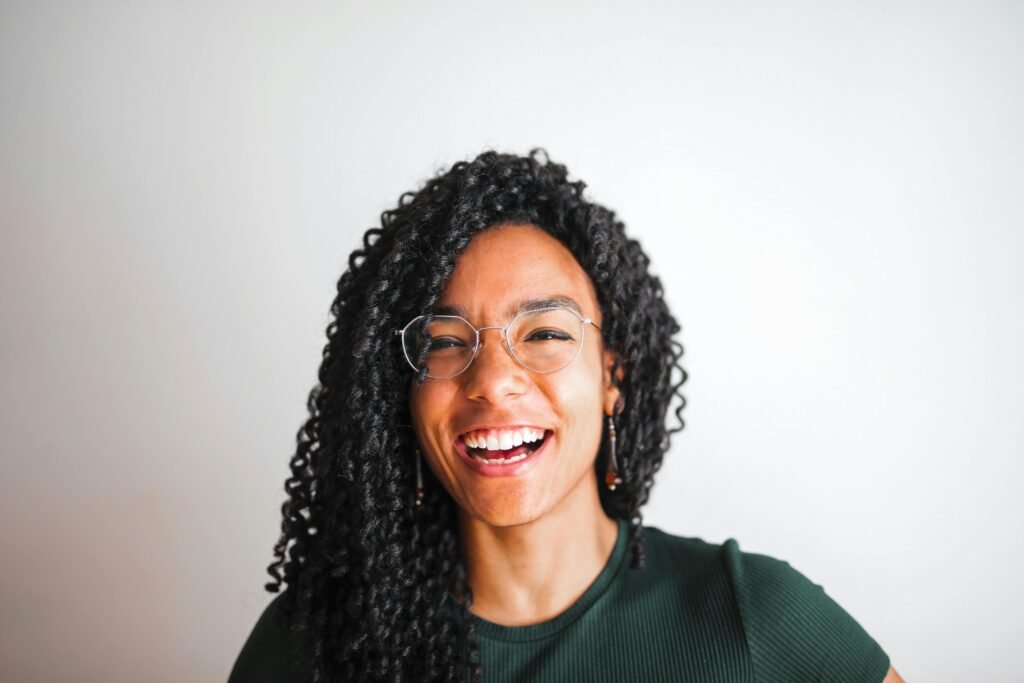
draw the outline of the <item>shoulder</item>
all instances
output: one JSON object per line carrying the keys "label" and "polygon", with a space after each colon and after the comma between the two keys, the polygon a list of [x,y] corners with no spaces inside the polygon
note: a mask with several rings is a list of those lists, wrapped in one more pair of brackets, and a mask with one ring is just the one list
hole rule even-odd
{"label": "shoulder", "polygon": [[766,555],[742,551],[734,538],[720,544],[707,542],[699,538],[672,535],[656,528],[644,526],[644,537],[650,565],[656,574],[686,584],[691,604],[704,609],[700,595],[716,593],[715,607],[721,611],[727,604],[738,622],[758,680],[772,681],[819,680],[881,683],[889,667],[889,658],[874,639],[838,604],[823,589],[785,561]]}
{"label": "shoulder", "polygon": [[656,573],[663,571],[676,575],[680,571],[688,571],[703,572],[715,570],[720,571],[722,546],[696,537],[682,536],[666,532],[657,527],[644,525],[642,531],[647,563]]}
{"label": "shoulder", "polygon": [[642,572],[626,573],[634,596],[640,591],[651,595],[645,602],[660,605],[664,608],[681,609],[684,620],[697,630],[718,632],[723,638],[728,631],[730,638],[743,641],[742,628],[728,576],[722,561],[722,546],[699,538],[675,535],[654,527],[644,526],[642,532],[645,554],[645,567]]}
{"label": "shoulder", "polygon": [[812,581],[785,561],[762,554],[743,552],[733,538],[722,544],[722,561],[733,588],[756,671],[770,672],[779,680],[805,679],[877,683],[883,681],[890,666],[889,658],[879,645],[848,612],[827,594],[822,586]]}
{"label": "shoulder", "polygon": [[295,656],[299,650],[297,641],[285,608],[286,593],[282,593],[276,596],[264,609],[239,653],[231,672],[228,683],[263,683],[273,681],[287,682],[308,680],[309,672],[299,670],[294,663],[303,658]]}

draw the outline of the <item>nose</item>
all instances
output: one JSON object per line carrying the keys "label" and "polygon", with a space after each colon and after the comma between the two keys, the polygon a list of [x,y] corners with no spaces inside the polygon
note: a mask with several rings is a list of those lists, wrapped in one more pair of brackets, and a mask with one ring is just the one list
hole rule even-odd
{"label": "nose", "polygon": [[525,393],[529,382],[528,371],[517,362],[506,347],[504,336],[500,328],[481,328],[480,339],[480,347],[473,362],[463,375],[463,390],[471,400],[487,402],[495,405]]}

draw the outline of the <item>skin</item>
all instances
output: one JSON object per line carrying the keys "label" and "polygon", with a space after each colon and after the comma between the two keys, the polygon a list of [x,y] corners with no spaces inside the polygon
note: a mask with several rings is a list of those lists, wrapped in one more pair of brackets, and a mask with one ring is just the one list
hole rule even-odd
{"label": "skin", "polygon": [[[460,533],[467,560],[468,582],[474,597],[471,612],[496,623],[512,626],[535,624],[556,616],[574,603],[603,569],[615,543],[618,527],[601,508],[593,465],[600,445],[603,419],[612,413],[619,393],[609,379],[614,353],[604,349],[600,332],[587,324],[581,354],[568,368],[542,376],[520,366],[505,349],[500,329],[481,332],[481,347],[469,370],[454,378],[411,384],[410,404],[414,425],[425,461],[458,504]],[[592,282],[569,251],[560,242],[535,226],[513,225],[495,227],[475,237],[459,259],[437,307],[457,307],[474,326],[505,326],[521,301],[562,296],[575,300],[584,316],[601,325],[600,311]],[[530,425],[553,430],[543,454],[528,472],[516,476],[484,477],[465,465],[454,448],[454,440],[469,428],[484,425]]]}
{"label": "skin", "polygon": [[888,673],[883,682],[884,683],[905,683],[904,681],[896,671],[893,667],[890,667]]}
{"label": "skin", "polygon": [[[475,598],[469,610],[483,618],[509,627],[545,622],[566,610],[582,595],[606,564],[616,540],[617,524],[602,511],[593,465],[600,445],[603,419],[614,412],[620,394],[611,381],[614,352],[604,348],[600,332],[587,325],[582,351],[573,364],[553,374],[539,375],[523,368],[507,353],[500,330],[482,331],[480,351],[470,367],[458,377],[410,384],[410,408],[420,448],[428,465],[458,504],[460,536],[466,556],[468,582]],[[563,296],[577,301],[582,313],[600,326],[602,322],[593,283],[568,249],[544,231],[530,225],[510,224],[494,227],[475,237],[460,257],[436,308],[456,308],[474,326],[505,326],[522,301]],[[465,465],[453,446],[456,438],[470,427],[529,425],[553,430],[546,451],[528,472],[516,476],[484,477]],[[891,667],[883,683],[904,683]]]}

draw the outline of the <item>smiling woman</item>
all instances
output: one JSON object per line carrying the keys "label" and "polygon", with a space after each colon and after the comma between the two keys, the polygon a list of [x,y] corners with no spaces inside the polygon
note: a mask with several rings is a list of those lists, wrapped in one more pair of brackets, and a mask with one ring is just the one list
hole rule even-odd
{"label": "smiling woman", "polygon": [[783,561],[741,551],[732,539],[721,545],[672,535],[642,524],[641,513],[673,433],[683,427],[679,330],[641,248],[611,211],[582,197],[584,186],[538,152],[522,157],[487,152],[433,179],[382,216],[382,226],[368,231],[338,285],[323,361],[286,486],[289,496],[268,590],[282,593],[267,607],[237,659],[230,682],[295,681],[812,681],[899,681],[879,645],[821,589]]}
{"label": "smiling woman", "polygon": [[[537,588],[546,593],[558,579],[542,567],[555,568],[559,553],[540,553],[541,566],[521,566],[527,544],[539,542],[543,528],[549,528],[547,543],[558,530],[604,529],[605,551],[611,548],[617,527],[601,509],[594,463],[602,432],[602,415],[611,416],[621,393],[610,377],[617,355],[603,344],[600,332],[601,316],[593,284],[569,250],[547,232],[527,224],[504,224],[477,235],[463,253],[436,306],[459,311],[488,330],[437,352],[420,353],[425,371],[434,370],[433,355],[443,355],[442,368],[456,350],[468,360],[459,359],[460,374],[443,381],[411,382],[409,397],[412,419],[418,443],[432,470],[456,502],[465,550],[485,562],[508,562],[508,567],[494,566],[485,574],[470,565],[470,577],[492,575],[505,587],[494,596],[474,585],[476,614],[484,613],[485,601],[506,603],[519,592],[518,606],[532,612]],[[455,338],[444,323],[431,344]],[[531,442],[515,446],[525,431]],[[547,307],[555,299],[565,302],[562,307]],[[599,333],[587,336],[588,327]]]}

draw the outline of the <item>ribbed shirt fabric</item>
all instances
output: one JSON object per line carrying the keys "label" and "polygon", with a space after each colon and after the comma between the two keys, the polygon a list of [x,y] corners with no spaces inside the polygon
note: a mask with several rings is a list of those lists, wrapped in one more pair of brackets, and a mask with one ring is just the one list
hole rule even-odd
{"label": "ribbed shirt fabric", "polygon": [[[654,527],[643,527],[647,565],[644,570],[630,570],[627,522],[619,520],[618,539],[604,568],[581,597],[563,613],[541,624],[517,627],[504,626],[473,616],[486,682],[594,683],[600,681],[801,683],[823,681],[839,683],[881,683],[889,669],[889,657],[858,623],[818,586],[784,562],[764,555],[742,552],[734,539],[719,545],[666,533]],[[309,674],[289,667],[289,632],[272,613],[276,599],[264,612],[237,659],[228,683],[306,683]]]}

